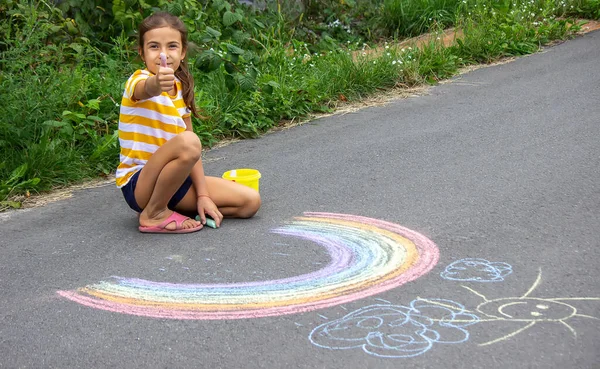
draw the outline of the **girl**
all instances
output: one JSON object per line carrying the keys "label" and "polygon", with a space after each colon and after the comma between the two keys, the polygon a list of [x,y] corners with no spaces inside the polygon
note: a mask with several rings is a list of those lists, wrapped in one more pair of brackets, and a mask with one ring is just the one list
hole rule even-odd
{"label": "girl", "polygon": [[[193,79],[186,66],[187,32],[182,21],[169,13],[159,12],[148,17],[139,25],[139,53],[147,69],[136,71],[126,83],[120,111],[119,127],[120,163],[116,172],[116,184],[121,189],[129,206],[139,213],[139,231],[146,233],[188,233],[200,230],[206,222],[206,215],[212,216],[218,228],[224,217],[248,218],[253,216],[262,204],[257,191],[237,183],[214,177],[205,176],[201,160],[202,147],[199,139],[192,129],[191,114],[198,116],[195,104]],[[199,214],[200,222],[179,213]]]}

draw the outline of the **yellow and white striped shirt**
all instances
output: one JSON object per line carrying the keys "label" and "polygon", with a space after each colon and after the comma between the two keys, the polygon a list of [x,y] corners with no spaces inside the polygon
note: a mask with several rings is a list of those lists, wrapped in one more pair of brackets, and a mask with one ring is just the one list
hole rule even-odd
{"label": "yellow and white striped shirt", "polygon": [[173,137],[185,131],[186,127],[183,118],[190,116],[190,111],[182,98],[182,83],[176,78],[176,95],[172,96],[165,92],[160,95],[145,100],[133,101],[133,94],[137,84],[153,75],[152,73],[146,70],[138,70],[127,80],[121,104],[119,122],[120,163],[116,171],[116,184],[119,189],[128,183],[132,175],[141,170],[151,156],[160,146]]}

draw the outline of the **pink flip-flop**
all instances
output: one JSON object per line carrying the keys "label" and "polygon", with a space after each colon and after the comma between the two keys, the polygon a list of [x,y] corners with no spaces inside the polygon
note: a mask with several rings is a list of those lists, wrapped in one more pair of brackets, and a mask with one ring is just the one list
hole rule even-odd
{"label": "pink flip-flop", "polygon": [[[176,212],[173,212],[167,219],[160,224],[155,226],[139,226],[139,231],[143,233],[189,233],[198,231],[204,227],[201,225],[191,228],[183,228],[183,223],[186,219],[192,219]],[[175,222],[177,228],[174,230],[167,229],[166,226],[174,222]]]}

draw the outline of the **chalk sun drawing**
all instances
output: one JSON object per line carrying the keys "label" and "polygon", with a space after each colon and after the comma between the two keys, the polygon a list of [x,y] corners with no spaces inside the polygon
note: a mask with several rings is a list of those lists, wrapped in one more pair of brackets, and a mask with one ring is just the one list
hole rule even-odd
{"label": "chalk sun drawing", "polygon": [[487,260],[479,258],[466,258],[454,262],[447,266],[444,271],[439,275],[446,280],[461,281],[484,282],[494,282],[503,281],[505,277],[512,273],[512,266],[503,262],[491,262]]}
{"label": "chalk sun drawing", "polygon": [[435,244],[425,236],[396,224],[376,219],[346,214],[308,212],[272,232],[277,234],[309,240],[325,248],[331,259],[327,265],[317,271],[283,279],[225,284],[178,284],[115,276],[110,280],[69,291],[56,291],[59,295],[85,306],[113,312],[156,318],[209,320],[254,318],[283,315],[317,310],[346,303],[384,292],[416,279],[430,271],[436,264],[439,258],[439,251]]}
{"label": "chalk sun drawing", "polygon": [[335,350],[360,348],[368,354],[379,357],[390,358],[404,358],[418,356],[428,351],[436,344],[455,344],[464,342],[469,339],[469,333],[464,327],[477,323],[480,319],[475,315],[467,313],[463,305],[453,301],[442,299],[416,299],[411,302],[410,306],[378,304],[361,308],[337,320],[325,323],[315,328],[309,336],[310,342],[319,347]]}
{"label": "chalk sun drawing", "polygon": [[[479,322],[520,322],[525,324],[524,326],[511,333],[490,341],[478,344],[481,346],[485,346],[506,340],[532,327],[537,324],[546,323],[556,323],[565,326],[575,336],[577,336],[575,329],[568,324],[566,320],[577,317],[596,320],[600,320],[600,318],[579,313],[576,307],[564,301],[600,301],[599,297],[577,297],[551,298],[529,297],[541,282],[542,276],[542,272],[539,268],[537,279],[526,293],[518,297],[508,297],[493,299],[489,299],[482,294],[467,286],[461,286],[482,298],[483,302],[476,307],[475,311],[463,310],[469,313],[479,314]],[[433,301],[431,303],[440,304],[446,307],[453,308],[452,307]],[[454,320],[457,324],[462,320]]]}

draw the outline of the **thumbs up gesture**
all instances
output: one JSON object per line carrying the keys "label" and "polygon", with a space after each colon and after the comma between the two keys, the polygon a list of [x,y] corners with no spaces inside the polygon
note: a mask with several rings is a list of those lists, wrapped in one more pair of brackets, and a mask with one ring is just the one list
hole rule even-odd
{"label": "thumbs up gesture", "polygon": [[174,69],[167,67],[167,57],[164,53],[160,53],[161,64],[156,74],[156,78],[157,82],[160,87],[161,92],[166,92],[170,91],[173,87],[175,80]]}
{"label": "thumbs up gesture", "polygon": [[159,95],[163,92],[167,92],[172,90],[175,82],[175,77],[173,69],[167,66],[167,57],[164,53],[160,53],[160,65],[157,70],[155,75],[147,79],[144,86],[144,90],[146,94],[150,97]]}

